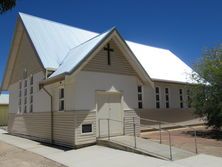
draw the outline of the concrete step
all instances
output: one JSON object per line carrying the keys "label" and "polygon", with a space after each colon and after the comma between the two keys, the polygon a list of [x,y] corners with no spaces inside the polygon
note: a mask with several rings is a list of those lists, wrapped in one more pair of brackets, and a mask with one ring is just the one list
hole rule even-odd
{"label": "concrete step", "polygon": [[[170,150],[169,145],[161,144],[157,143],[147,139],[139,138],[141,137],[136,137],[136,149],[135,146],[134,137],[132,136],[118,136],[114,137],[111,137],[109,141],[107,138],[98,139],[97,142],[100,145],[107,146],[113,148],[127,151],[136,153],[150,156],[155,157],[161,159],[167,160],[171,160],[170,154]],[[180,149],[174,147],[170,147],[172,148],[172,160],[177,160],[189,157],[195,155],[194,153],[190,152]]]}

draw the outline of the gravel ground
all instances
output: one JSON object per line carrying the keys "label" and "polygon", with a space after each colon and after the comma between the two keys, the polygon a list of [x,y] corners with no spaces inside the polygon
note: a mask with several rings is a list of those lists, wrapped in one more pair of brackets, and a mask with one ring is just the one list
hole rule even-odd
{"label": "gravel ground", "polygon": [[[222,132],[218,133],[216,133],[210,129],[206,129],[206,127],[202,126],[200,127],[194,127],[197,131],[197,137],[198,153],[201,153],[222,157]],[[179,148],[193,152],[195,152],[195,146],[194,142],[193,131],[189,129],[177,129],[175,130],[171,130],[172,138],[172,145]],[[159,132],[145,132],[140,135],[144,138],[146,138],[159,142]],[[166,133],[162,133],[162,139],[164,144],[168,144],[169,143],[168,136]]]}
{"label": "gravel ground", "polygon": [[37,154],[32,153],[16,147],[5,143],[1,141],[0,142],[0,167],[65,167],[65,166],[43,157]]}

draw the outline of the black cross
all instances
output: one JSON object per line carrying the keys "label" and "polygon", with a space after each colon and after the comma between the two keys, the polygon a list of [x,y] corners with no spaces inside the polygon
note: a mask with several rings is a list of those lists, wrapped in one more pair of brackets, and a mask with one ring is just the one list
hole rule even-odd
{"label": "black cross", "polygon": [[107,47],[103,47],[105,48],[103,49],[107,51],[107,55],[108,57],[107,56],[108,60],[108,65],[111,65],[110,54],[110,52],[113,52],[114,50],[110,48],[110,44],[108,42]]}

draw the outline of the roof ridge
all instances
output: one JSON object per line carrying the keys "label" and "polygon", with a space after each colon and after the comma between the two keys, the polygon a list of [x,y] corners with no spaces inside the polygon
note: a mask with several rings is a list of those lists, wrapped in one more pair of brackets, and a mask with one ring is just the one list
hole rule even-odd
{"label": "roof ridge", "polygon": [[[103,33],[100,33],[92,31],[77,27],[73,26],[68,24],[62,23],[55,21],[47,19],[41,17],[28,14],[27,13],[19,12],[20,17],[22,15],[26,15],[30,17],[32,17],[45,21],[50,22],[52,23],[61,25],[75,29],[80,29],[78,30],[86,31],[97,34],[96,36],[100,35],[101,34]],[[140,43],[133,41],[126,40],[126,42],[130,42],[136,44],[145,46],[150,47],[157,49],[166,50],[170,51],[169,49],[157,47],[155,46],[148,45],[141,43]],[[115,26],[111,28],[111,29],[115,27]],[[70,51],[72,49],[71,47]]]}
{"label": "roof ridge", "polygon": [[151,47],[150,48],[162,50],[167,51],[171,51],[169,49],[163,48],[158,47],[144,44],[143,43],[139,43],[127,40],[125,41],[128,42],[135,44],[140,45],[147,47]]}
{"label": "roof ridge", "polygon": [[44,21],[60,25],[74,29],[78,29],[83,31],[87,31],[93,33],[98,34],[100,33],[88,30],[74,26],[68,24],[62,23],[55,21],[47,19],[41,17],[28,14],[27,13],[19,12],[19,16],[21,17],[22,15],[26,15],[27,16],[36,18],[41,20]]}

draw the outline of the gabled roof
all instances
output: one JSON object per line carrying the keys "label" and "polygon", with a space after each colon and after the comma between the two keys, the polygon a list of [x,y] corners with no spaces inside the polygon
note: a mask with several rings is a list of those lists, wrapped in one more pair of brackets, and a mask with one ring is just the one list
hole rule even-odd
{"label": "gabled roof", "polygon": [[191,79],[191,75],[193,71],[193,70],[174,54],[170,51],[169,50],[152,47],[132,42],[127,42],[127,43],[130,47],[136,56],[139,61],[153,80],[167,81],[186,82],[191,83],[195,82]]}
{"label": "gabled roof", "polygon": [[37,17],[22,13],[18,13],[24,25],[39,56],[41,60],[44,67],[47,68],[54,68],[54,69],[58,68],[62,61],[69,51],[71,49],[92,38],[96,36],[98,34],[96,33],[90,32],[85,30],[58,23]]}
{"label": "gabled roof", "polygon": [[[44,67],[45,68],[49,68],[58,69],[52,74],[51,78],[60,74],[64,73],[69,72],[79,64],[84,58],[109,32],[104,33],[100,35],[97,33],[73,27],[59,23],[40,18],[33,16],[21,13],[19,13],[21,20],[27,31],[33,44]],[[126,42],[146,72],[153,80],[157,80],[175,82],[193,82],[187,78],[192,73],[192,69],[188,66],[169,50],[157,48],[128,41]]]}
{"label": "gabled roof", "polygon": [[70,50],[59,67],[58,68],[50,77],[51,78],[59,75],[65,73],[69,73],[75,69],[82,61],[90,55],[91,51],[92,51],[107,37],[115,30],[114,28],[112,29],[95,37],[77,46]]}

